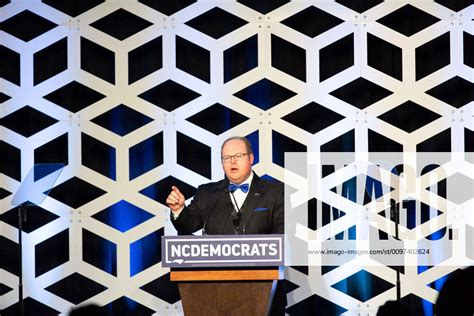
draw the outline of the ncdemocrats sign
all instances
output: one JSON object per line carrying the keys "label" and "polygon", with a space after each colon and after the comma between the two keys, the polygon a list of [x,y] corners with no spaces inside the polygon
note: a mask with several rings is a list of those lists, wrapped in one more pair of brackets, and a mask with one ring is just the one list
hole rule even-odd
{"label": "ncdemocrats sign", "polygon": [[280,266],[284,264],[283,255],[283,235],[209,235],[205,236],[162,236],[162,267],[208,267],[231,266]]}

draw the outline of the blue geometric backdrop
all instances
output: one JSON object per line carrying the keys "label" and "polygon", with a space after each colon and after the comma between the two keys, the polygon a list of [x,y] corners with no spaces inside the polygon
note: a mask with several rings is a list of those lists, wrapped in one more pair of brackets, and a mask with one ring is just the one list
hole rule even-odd
{"label": "blue geometric backdrop", "polygon": [[[474,8],[470,0],[408,1],[246,1],[152,1],[48,0],[0,1],[0,309],[6,314],[14,313],[18,296],[18,246],[16,208],[11,206],[13,195],[35,163],[61,162],[66,165],[49,197],[40,205],[30,208],[23,232],[24,280],[27,315],[54,315],[68,312],[74,305],[95,302],[116,314],[181,315],[182,309],[176,286],[169,282],[169,270],[161,266],[160,236],[174,233],[165,200],[172,185],[177,185],[189,200],[199,184],[222,179],[220,145],[228,136],[245,135],[254,143],[257,174],[283,181],[284,152],[425,151],[474,152],[473,91],[474,44],[472,17]],[[395,273],[391,267],[288,267],[286,273],[288,297],[288,315],[339,315],[372,314],[387,300],[395,298]],[[430,315],[443,278],[456,267],[406,268],[402,276],[402,297],[417,314]]]}

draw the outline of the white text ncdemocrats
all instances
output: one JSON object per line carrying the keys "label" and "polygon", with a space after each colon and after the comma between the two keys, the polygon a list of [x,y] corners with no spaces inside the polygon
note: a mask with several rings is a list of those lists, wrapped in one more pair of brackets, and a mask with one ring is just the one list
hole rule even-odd
{"label": "white text ncdemocrats", "polygon": [[171,257],[224,257],[236,256],[237,257],[245,257],[249,256],[254,257],[274,256],[278,254],[278,244],[276,243],[243,244],[204,244],[193,244],[189,245],[185,244],[175,244],[171,245]]}

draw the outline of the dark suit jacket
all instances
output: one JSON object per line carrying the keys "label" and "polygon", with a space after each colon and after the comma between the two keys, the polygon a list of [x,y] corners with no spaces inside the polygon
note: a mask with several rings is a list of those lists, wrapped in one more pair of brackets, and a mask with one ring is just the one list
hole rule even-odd
{"label": "dark suit jacket", "polygon": [[[190,234],[203,228],[205,234],[235,234],[236,230],[234,219],[236,218],[236,212],[234,209],[228,189],[229,181],[226,179],[220,181],[199,186],[195,196],[189,206],[185,207],[180,214],[177,219],[172,221],[179,234]],[[254,175],[249,192],[241,208],[242,216],[240,229],[237,233],[254,234],[284,234],[284,205],[283,184],[269,181],[259,178],[254,172]]]}

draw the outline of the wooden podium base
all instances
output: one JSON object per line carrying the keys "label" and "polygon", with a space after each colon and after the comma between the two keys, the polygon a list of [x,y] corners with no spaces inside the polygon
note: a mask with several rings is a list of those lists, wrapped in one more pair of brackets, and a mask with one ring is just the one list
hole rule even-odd
{"label": "wooden podium base", "polygon": [[273,281],[261,281],[257,282],[253,281],[247,282],[235,281],[221,282],[180,282],[178,285],[182,301],[185,316],[204,316],[259,315],[266,316],[271,300],[271,291]]}
{"label": "wooden podium base", "polygon": [[183,306],[185,316],[233,316],[250,315],[263,316],[267,315],[272,299],[272,286],[279,278],[279,270],[215,270],[213,271],[171,271],[170,279],[177,282]]}

